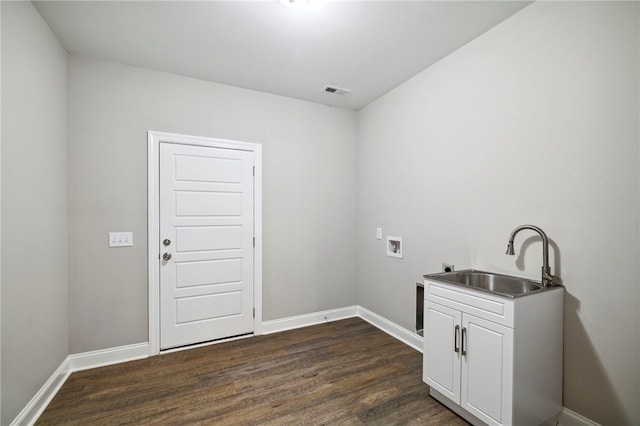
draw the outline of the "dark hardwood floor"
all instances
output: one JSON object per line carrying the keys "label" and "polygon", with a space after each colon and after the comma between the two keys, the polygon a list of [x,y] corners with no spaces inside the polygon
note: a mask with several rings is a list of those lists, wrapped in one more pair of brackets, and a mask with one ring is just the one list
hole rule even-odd
{"label": "dark hardwood floor", "polygon": [[239,340],[157,356],[146,359],[73,373],[38,420],[37,425],[63,424],[68,425],[180,425],[203,424],[239,425],[318,425],[333,424],[356,425],[464,425],[468,424],[428,395],[428,387],[421,381],[422,355],[361,319],[355,318],[285,332]]}

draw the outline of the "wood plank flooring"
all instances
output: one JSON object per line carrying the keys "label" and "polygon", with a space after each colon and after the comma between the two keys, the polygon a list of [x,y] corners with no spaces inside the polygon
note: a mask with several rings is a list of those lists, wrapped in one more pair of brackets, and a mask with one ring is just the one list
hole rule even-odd
{"label": "wood plank flooring", "polygon": [[146,359],[73,373],[38,420],[37,425],[327,425],[467,425],[465,421],[428,396],[428,387],[421,379],[422,355],[361,319],[354,318],[270,335],[255,337],[151,357]]}

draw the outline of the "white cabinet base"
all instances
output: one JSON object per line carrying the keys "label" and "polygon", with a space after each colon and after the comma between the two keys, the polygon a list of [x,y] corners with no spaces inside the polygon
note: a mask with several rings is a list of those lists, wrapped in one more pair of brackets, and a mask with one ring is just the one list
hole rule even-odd
{"label": "white cabinet base", "polygon": [[452,411],[473,425],[478,426],[485,426],[486,424],[472,414],[462,408],[451,400],[432,388],[430,388],[429,394],[435,399]]}
{"label": "white cabinet base", "polygon": [[507,298],[425,278],[425,309],[423,379],[430,387],[431,395],[453,411],[475,425],[506,426],[538,426],[557,416],[562,407],[563,288],[554,288],[519,298]]}
{"label": "white cabinet base", "polygon": [[[436,390],[430,388],[429,395],[468,422],[475,426],[486,426],[486,424],[472,414],[467,411],[463,409],[457,404],[456,404]],[[555,415],[540,425],[543,426],[556,426],[558,423],[558,417],[559,416]]]}

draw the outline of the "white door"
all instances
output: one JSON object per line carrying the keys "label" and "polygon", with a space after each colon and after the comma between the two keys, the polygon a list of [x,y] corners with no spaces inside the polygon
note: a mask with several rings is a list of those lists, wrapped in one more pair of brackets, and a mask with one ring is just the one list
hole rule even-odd
{"label": "white door", "polygon": [[462,385],[461,406],[490,425],[510,424],[513,368],[512,362],[513,352],[513,329],[464,313],[462,326],[465,331],[465,341],[464,348],[466,353],[463,358],[462,371]]}
{"label": "white door", "polygon": [[423,373],[425,382],[434,389],[458,404],[460,403],[460,389],[461,343],[461,324],[462,312],[427,301],[425,309],[424,357]]}
{"label": "white door", "polygon": [[254,293],[253,264],[254,227],[253,184],[254,165],[253,152],[239,150],[177,144],[160,142],[159,194],[160,198],[159,232],[160,258],[160,350],[249,333],[253,332]]}

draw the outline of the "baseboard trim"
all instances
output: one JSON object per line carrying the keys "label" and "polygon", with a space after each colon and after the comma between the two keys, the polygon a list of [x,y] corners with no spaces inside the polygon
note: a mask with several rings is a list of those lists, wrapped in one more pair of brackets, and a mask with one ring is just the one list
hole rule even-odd
{"label": "baseboard trim", "polygon": [[146,358],[149,356],[149,343],[141,343],[93,351],[77,354],[73,354],[68,357],[70,364],[71,372],[75,372],[129,361]]}
{"label": "baseboard trim", "polygon": [[67,357],[54,372],[35,395],[10,424],[10,426],[14,426],[33,425],[65,382],[68,377],[71,373],[70,366],[69,357]]}
{"label": "baseboard trim", "polygon": [[423,338],[416,334],[359,305],[355,305],[347,307],[284,318],[268,321],[262,323],[261,334],[268,334],[295,329],[327,322],[335,321],[355,317],[359,317],[392,336],[420,352],[423,352]]}
{"label": "baseboard trim", "polygon": [[[149,343],[136,344],[70,355],[66,358],[31,400],[10,424],[10,426],[29,426],[33,425],[67,379],[71,373],[88,369],[140,359],[149,357],[150,351]],[[400,341],[420,352],[424,351],[422,337],[359,305],[262,322],[261,334],[269,334],[349,318],[358,317],[366,321]],[[558,418],[558,426],[602,426],[597,423],[563,406]]]}
{"label": "baseboard trim", "polygon": [[563,407],[561,412],[558,417],[558,426],[601,426],[600,424],[593,421],[565,407]]}
{"label": "baseboard trim", "polygon": [[62,386],[71,373],[88,369],[125,362],[137,359],[145,358],[149,356],[149,347],[148,343],[136,344],[70,355],[66,358],[19,414],[10,424],[10,426],[29,426],[33,425]]}
{"label": "baseboard trim", "polygon": [[329,322],[350,318],[358,316],[358,306],[347,307],[323,311],[273,320],[263,322],[261,326],[261,334],[270,334],[319,324]]}
{"label": "baseboard trim", "polygon": [[423,337],[402,327],[387,319],[361,306],[358,306],[358,316],[373,325],[416,350],[422,353],[423,351]]}

